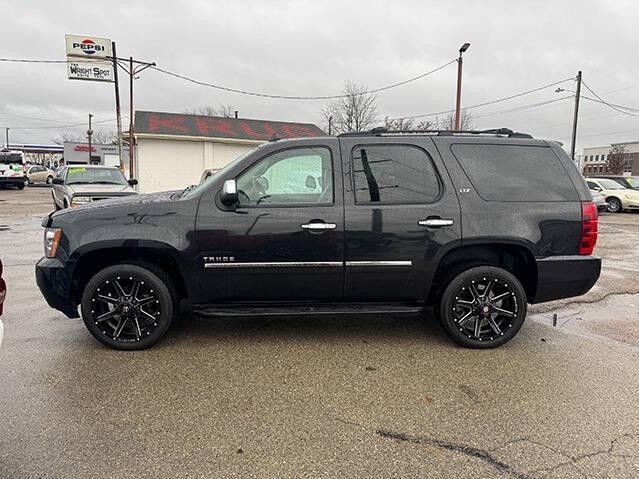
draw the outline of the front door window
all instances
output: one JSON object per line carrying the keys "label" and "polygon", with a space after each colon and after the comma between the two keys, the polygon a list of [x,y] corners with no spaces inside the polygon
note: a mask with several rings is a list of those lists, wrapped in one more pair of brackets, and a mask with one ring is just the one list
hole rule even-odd
{"label": "front door window", "polygon": [[331,156],[329,149],[322,147],[306,147],[279,151],[265,157],[242,174],[237,180],[240,205],[246,207],[282,205],[291,206],[300,205],[322,205],[333,203],[333,176]]}

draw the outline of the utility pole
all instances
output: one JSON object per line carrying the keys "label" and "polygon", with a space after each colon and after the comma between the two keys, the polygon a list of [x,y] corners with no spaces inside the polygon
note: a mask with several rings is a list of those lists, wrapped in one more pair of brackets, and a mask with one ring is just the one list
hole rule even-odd
{"label": "utility pole", "polygon": [[[156,66],[155,62],[145,62],[133,59],[133,56],[126,59],[115,56],[115,48],[113,57],[106,57],[112,60],[116,66],[116,71],[118,66],[124,70],[129,76],[130,99],[129,130],[129,178],[134,178],[135,172],[134,160],[135,156],[134,145],[134,120],[133,116],[134,108],[133,81],[139,73],[148,68]],[[116,85],[116,98],[119,99],[118,87]],[[117,79],[117,72],[114,78]]]}
{"label": "utility pole", "polygon": [[459,50],[458,65],[457,83],[456,102],[454,130],[461,131],[461,99],[462,77],[462,71],[463,61],[462,54],[470,48],[470,43],[464,43]]}
{"label": "utility pole", "polygon": [[112,50],[113,58],[112,58],[114,70],[115,99],[116,105],[116,112],[117,134],[118,149],[119,165],[120,169],[123,170],[122,145],[122,134],[121,111],[120,99],[119,86],[118,74],[117,61],[116,44],[113,40],[112,45]]}
{"label": "utility pole", "polygon": [[135,144],[134,135],[134,117],[133,110],[134,112],[133,93],[134,70],[133,66],[133,57],[129,57],[130,95],[130,102],[129,125],[129,178],[135,178],[134,167],[134,142]]}
{"label": "utility pole", "polygon": [[88,115],[89,122],[88,131],[87,129],[88,143],[88,163],[90,166],[91,162],[92,138],[93,131],[92,128],[92,114]]}
{"label": "utility pole", "polygon": [[5,128],[6,138],[6,144],[5,146],[8,151],[9,147],[9,132],[10,128],[6,127],[8,128]]}
{"label": "utility pole", "polygon": [[331,135],[332,133],[332,124],[333,116],[329,116],[328,121],[328,134]]}
{"label": "utility pole", "polygon": [[574,114],[573,123],[570,155],[573,162],[574,162],[575,158],[576,138],[578,118],[579,105],[580,99],[580,94],[582,79],[582,72],[579,70],[576,79],[577,84],[576,85],[575,97]]}

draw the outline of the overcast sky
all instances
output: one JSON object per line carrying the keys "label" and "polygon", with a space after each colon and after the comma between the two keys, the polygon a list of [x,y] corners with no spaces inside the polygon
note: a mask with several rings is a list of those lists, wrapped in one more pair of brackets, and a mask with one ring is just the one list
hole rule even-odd
{"label": "overcast sky", "polygon": [[[102,36],[117,41],[118,55],[156,62],[159,66],[197,79],[234,88],[286,95],[329,95],[339,93],[348,79],[375,88],[410,78],[454,59],[462,42],[472,43],[464,58],[463,104],[467,106],[517,93],[576,75],[581,68],[585,81],[607,101],[639,109],[639,64],[636,60],[639,3],[630,0],[598,1],[468,1],[464,2],[404,1],[208,1],[112,1],[101,3],[65,1],[3,1],[1,5],[0,58],[65,59],[64,34]],[[82,122],[90,112],[98,122],[115,118],[113,84],[67,80],[65,64],[21,64],[0,62],[0,127],[11,127],[11,142],[48,143],[63,131],[83,132],[87,128],[57,128],[57,124]],[[178,112],[204,105],[233,104],[242,117],[320,123],[323,101],[297,101],[256,98],[197,86],[155,71],[144,71],[135,83],[135,109]],[[560,98],[554,87],[530,95],[472,110],[476,128],[507,127],[569,144],[573,107],[572,99],[517,111],[504,111]],[[379,119],[444,111],[454,107],[456,68],[452,66],[413,83],[377,95]],[[604,105],[582,100],[577,148],[639,138],[639,116],[624,115]],[[128,113],[128,86],[121,86],[124,110]],[[95,129],[114,129],[114,123],[99,124]],[[22,118],[15,115],[49,119],[59,123]],[[562,87],[574,89],[574,82],[566,82]]]}

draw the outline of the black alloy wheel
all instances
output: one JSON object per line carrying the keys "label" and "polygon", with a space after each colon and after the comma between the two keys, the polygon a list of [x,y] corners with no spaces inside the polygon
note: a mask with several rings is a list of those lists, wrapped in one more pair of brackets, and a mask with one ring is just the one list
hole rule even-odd
{"label": "black alloy wheel", "polygon": [[480,266],[463,271],[448,284],[442,296],[439,313],[443,327],[453,340],[464,346],[474,348],[490,348],[504,344],[514,337],[522,325],[526,314],[527,300],[525,292],[517,278],[507,271],[500,268],[489,266]]}
{"label": "black alloy wheel", "polygon": [[174,314],[174,301],[170,281],[161,271],[153,271],[141,266],[130,264],[121,264],[104,269],[94,276],[87,285],[82,295],[82,315],[85,325],[97,340],[115,349],[135,350],[149,347],[161,339],[168,329]]}

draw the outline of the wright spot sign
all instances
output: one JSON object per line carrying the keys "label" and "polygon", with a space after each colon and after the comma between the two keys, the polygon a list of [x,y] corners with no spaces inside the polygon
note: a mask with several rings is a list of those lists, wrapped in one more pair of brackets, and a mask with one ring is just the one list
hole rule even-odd
{"label": "wright spot sign", "polygon": [[112,56],[112,43],[109,39],[93,37],[73,35],[65,35],[68,78],[71,79],[107,82],[113,82],[114,78],[113,63],[108,57]]}

